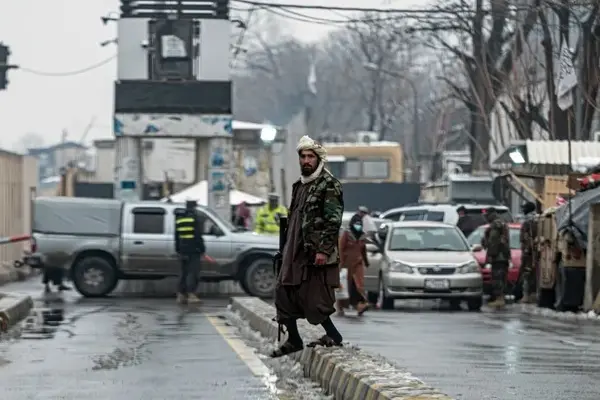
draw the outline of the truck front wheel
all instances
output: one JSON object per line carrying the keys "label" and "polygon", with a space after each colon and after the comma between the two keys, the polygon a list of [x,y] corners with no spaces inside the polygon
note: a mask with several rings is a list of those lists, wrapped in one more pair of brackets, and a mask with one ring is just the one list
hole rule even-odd
{"label": "truck front wheel", "polygon": [[118,282],[118,277],[116,269],[112,263],[104,257],[96,256],[85,256],[73,266],[72,276],[73,282],[77,290],[85,297],[103,297],[111,293],[115,288]]}
{"label": "truck front wheel", "polygon": [[246,293],[252,296],[268,299],[273,297],[276,283],[276,278],[273,272],[273,268],[272,259],[265,257],[260,257],[253,260],[245,269],[240,285]]}

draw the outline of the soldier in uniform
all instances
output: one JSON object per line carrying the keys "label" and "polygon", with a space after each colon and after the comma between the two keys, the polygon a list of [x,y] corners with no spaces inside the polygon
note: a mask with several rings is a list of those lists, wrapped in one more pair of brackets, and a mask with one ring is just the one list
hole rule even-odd
{"label": "soldier in uniform", "polygon": [[537,279],[535,265],[535,240],[537,236],[537,225],[535,218],[536,205],[532,202],[527,202],[522,207],[522,211],[525,216],[525,220],[522,225],[520,231],[521,253],[521,265],[519,273],[519,278],[518,282],[523,285],[523,290],[524,296],[521,303],[536,303],[536,289]]}
{"label": "soldier in uniform", "polygon": [[201,219],[199,217],[196,209],[197,205],[196,201],[188,200],[184,211],[176,216],[175,223],[175,249],[180,258],[181,264],[181,271],[178,289],[177,302],[181,304],[190,303],[199,303],[200,301],[196,293],[198,282],[198,276],[202,257],[206,251],[205,243],[202,237],[203,228]]}
{"label": "soldier in uniform", "polygon": [[340,286],[339,271],[340,260],[338,243],[344,205],[341,184],[324,166],[326,161],[326,150],[308,136],[302,136],[297,147],[301,172],[300,179],[293,184],[287,237],[283,251],[281,268],[278,275],[275,293],[275,303],[277,314],[277,321],[287,329],[288,338],[286,342],[272,353],[271,357],[280,357],[303,349],[303,341],[298,330],[297,319],[305,319],[313,325],[321,325],[324,329],[325,335],[307,346],[342,346],[342,337],[330,317],[335,311],[335,289]]}
{"label": "soldier in uniform", "polygon": [[501,308],[505,306],[505,301],[504,297],[510,259],[509,230],[507,225],[498,215],[494,207],[489,207],[486,211],[486,218],[489,224],[482,239],[482,246],[486,251],[487,263],[491,264],[492,280],[493,300],[488,303],[488,306],[495,308]]}

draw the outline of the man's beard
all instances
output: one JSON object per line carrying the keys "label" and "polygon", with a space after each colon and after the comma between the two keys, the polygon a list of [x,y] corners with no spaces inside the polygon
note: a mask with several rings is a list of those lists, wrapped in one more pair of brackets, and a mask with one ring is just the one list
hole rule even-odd
{"label": "man's beard", "polygon": [[303,165],[301,168],[301,172],[302,176],[306,177],[311,175],[316,169],[316,167],[314,167],[311,165]]}

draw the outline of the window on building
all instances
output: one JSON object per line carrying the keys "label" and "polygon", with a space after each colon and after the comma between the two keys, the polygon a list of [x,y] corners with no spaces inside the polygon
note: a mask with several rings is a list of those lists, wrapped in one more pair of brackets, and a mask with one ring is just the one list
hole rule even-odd
{"label": "window on building", "polygon": [[327,167],[329,170],[336,178],[340,179],[343,177],[344,167],[344,163],[342,162],[328,162]]}
{"label": "window on building", "polygon": [[358,160],[347,160],[346,163],[345,168],[345,172],[344,176],[347,178],[360,178],[362,174],[361,173],[361,162]]}
{"label": "window on building", "polygon": [[160,209],[161,212],[136,212],[134,209],[133,233],[142,234],[165,234],[165,218],[164,211]]}
{"label": "window on building", "polygon": [[389,164],[387,160],[364,160],[363,163],[363,176],[366,178],[385,179],[389,177]]}

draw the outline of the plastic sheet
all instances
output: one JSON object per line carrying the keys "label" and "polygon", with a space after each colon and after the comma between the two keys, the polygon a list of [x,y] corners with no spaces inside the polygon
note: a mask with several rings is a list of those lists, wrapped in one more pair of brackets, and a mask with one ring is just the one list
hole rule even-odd
{"label": "plastic sheet", "polygon": [[[557,208],[555,215],[556,226],[559,232],[570,231],[576,239],[578,244],[582,249],[587,250],[589,217],[590,205],[600,203],[600,187],[580,192],[570,200],[565,204]],[[571,202],[571,222],[569,216],[569,201]]]}
{"label": "plastic sheet", "polygon": [[122,203],[117,200],[58,197],[39,197],[34,202],[34,221],[33,228],[34,232],[52,234],[81,235],[116,236],[120,235],[121,223],[121,213]]}

